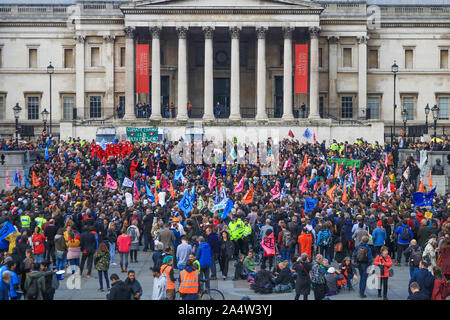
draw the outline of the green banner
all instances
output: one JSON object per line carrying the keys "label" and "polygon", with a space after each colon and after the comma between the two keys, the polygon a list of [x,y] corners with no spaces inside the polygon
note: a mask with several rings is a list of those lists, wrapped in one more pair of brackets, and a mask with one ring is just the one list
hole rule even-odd
{"label": "green banner", "polygon": [[158,140],[158,127],[144,128],[127,127],[126,130],[127,135],[127,139],[131,142],[157,142]]}
{"label": "green banner", "polygon": [[356,163],[356,168],[360,168],[361,166],[361,160],[357,160],[342,158],[328,158],[328,162],[331,163],[336,163],[340,165],[342,165],[342,164],[347,167],[352,167],[352,169],[355,165]]}

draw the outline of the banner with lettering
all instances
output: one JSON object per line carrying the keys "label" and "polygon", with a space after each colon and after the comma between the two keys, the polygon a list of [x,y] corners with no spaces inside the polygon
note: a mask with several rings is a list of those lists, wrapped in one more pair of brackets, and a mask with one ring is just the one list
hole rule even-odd
{"label": "banner with lettering", "polygon": [[343,165],[347,167],[354,167],[356,164],[356,168],[360,168],[361,166],[361,160],[348,159],[344,158],[328,158],[328,162],[331,163],[336,163],[340,165]]}
{"label": "banner with lettering", "polygon": [[158,128],[156,127],[144,128],[126,127],[127,140],[128,140],[132,142],[157,142],[158,140]]}
{"label": "banner with lettering", "polygon": [[295,93],[306,94],[308,93],[308,44],[296,44],[295,47]]}
{"label": "banner with lettering", "polygon": [[136,47],[136,93],[149,93],[149,44],[137,44]]}

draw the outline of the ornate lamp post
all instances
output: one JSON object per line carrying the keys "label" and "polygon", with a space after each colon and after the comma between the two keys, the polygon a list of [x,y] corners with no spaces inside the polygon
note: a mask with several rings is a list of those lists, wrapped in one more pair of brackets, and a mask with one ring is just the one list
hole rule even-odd
{"label": "ornate lamp post", "polygon": [[431,109],[430,108],[428,103],[425,108],[426,122],[425,134],[428,134],[428,116],[430,112]]}
{"label": "ornate lamp post", "polygon": [[431,110],[434,122],[434,139],[433,150],[436,150],[437,136],[436,138],[437,122],[439,115],[439,107],[436,105],[435,104]]}
{"label": "ornate lamp post", "polygon": [[408,118],[408,112],[406,108],[404,107],[401,113],[404,126],[403,130],[404,132],[404,138],[406,142],[406,135],[407,137],[406,130],[406,126]]}
{"label": "ornate lamp post", "polygon": [[41,113],[44,125],[44,127],[43,131],[46,131],[46,124],[48,119],[49,113],[45,108]]}
{"label": "ornate lamp post", "polygon": [[16,104],[13,108],[15,120],[15,127],[16,141],[16,145],[18,145],[18,141],[19,125],[18,123],[19,115],[22,109],[17,102]]}

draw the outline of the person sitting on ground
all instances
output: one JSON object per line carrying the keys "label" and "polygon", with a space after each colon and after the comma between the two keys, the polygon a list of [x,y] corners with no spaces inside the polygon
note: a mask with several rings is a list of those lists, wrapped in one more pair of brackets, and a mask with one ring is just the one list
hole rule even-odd
{"label": "person sitting on ground", "polygon": [[256,273],[253,283],[251,283],[250,288],[256,292],[254,293],[267,294],[272,293],[273,291],[274,283],[272,273],[267,270],[265,266],[261,266],[261,270]]}
{"label": "person sitting on ground", "polygon": [[292,272],[288,267],[289,264],[287,260],[284,261],[278,264],[279,272],[280,273],[276,274],[275,281],[275,285],[274,292],[279,293],[291,292],[294,286],[293,285],[293,281],[294,281],[293,277]]}
{"label": "person sitting on ground", "polygon": [[335,269],[334,267],[330,267],[329,269],[328,267],[328,272],[325,276],[326,282],[328,289],[326,296],[331,296],[336,295],[339,293],[341,280],[342,281],[344,279],[343,275],[338,273]]}
{"label": "person sitting on ground", "polygon": [[245,257],[242,253],[241,255],[240,253],[239,258],[234,264],[235,270],[235,275],[233,279],[233,281],[242,280],[247,279],[248,275],[248,273],[245,267],[244,262]]}
{"label": "person sitting on ground", "polygon": [[251,251],[249,251],[247,257],[245,257],[244,261],[244,265],[248,273],[248,276],[254,278],[254,277],[256,274],[257,270],[255,265],[255,261],[253,256],[253,252]]}

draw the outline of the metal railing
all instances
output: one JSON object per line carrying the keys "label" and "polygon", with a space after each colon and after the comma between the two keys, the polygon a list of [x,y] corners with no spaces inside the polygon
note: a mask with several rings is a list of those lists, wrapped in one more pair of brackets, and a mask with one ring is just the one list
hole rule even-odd
{"label": "metal railing", "polygon": [[339,118],[335,116],[324,112],[323,117],[324,118],[326,119],[327,118],[331,119],[333,122],[337,122],[339,124],[345,124],[358,125],[362,125],[364,124],[362,121],[354,119],[345,119]]}

